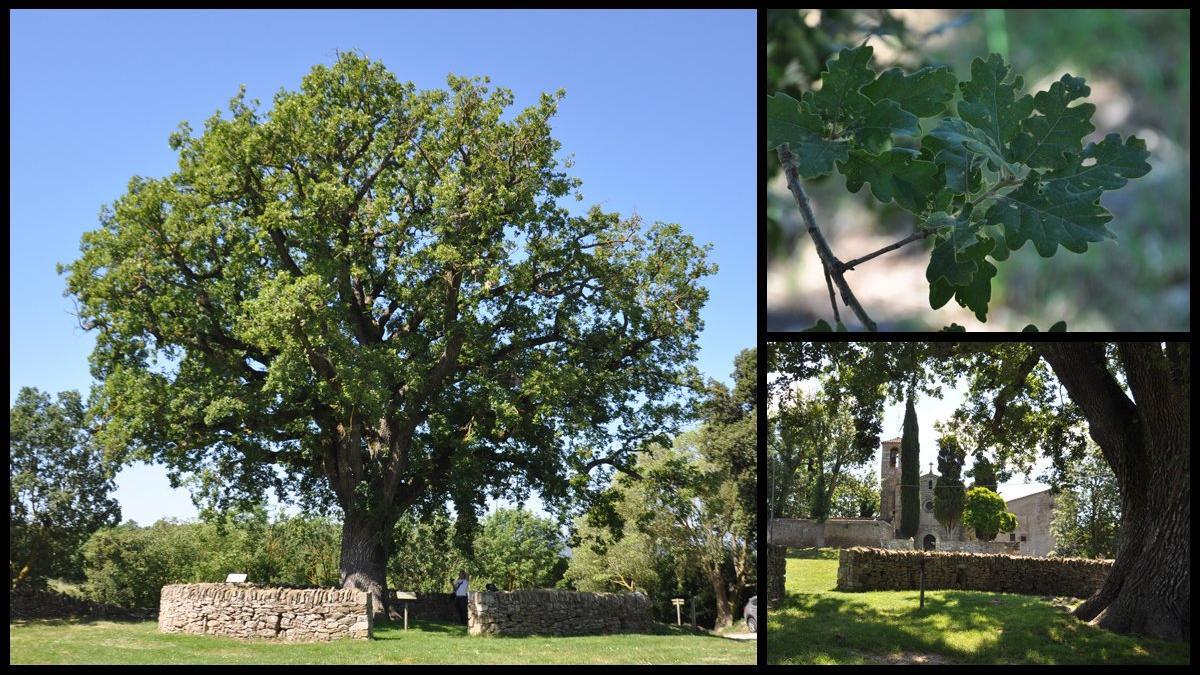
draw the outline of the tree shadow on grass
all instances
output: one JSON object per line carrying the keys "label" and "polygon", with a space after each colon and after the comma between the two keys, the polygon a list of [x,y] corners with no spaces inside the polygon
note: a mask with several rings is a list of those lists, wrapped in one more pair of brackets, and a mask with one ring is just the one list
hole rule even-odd
{"label": "tree shadow on grass", "polygon": [[[486,639],[517,640],[525,638],[572,637],[585,637],[609,635],[685,635],[726,639],[703,628],[669,625],[656,622],[646,629],[635,631],[623,631],[616,633],[602,633],[579,635],[562,635],[544,634],[469,636],[466,625],[453,623],[430,621],[415,621],[410,619],[409,628],[424,633],[466,637],[481,637]],[[386,620],[375,623],[376,639],[390,640],[404,639],[403,621]]]}
{"label": "tree shadow on grass", "polygon": [[[409,630],[423,633],[467,636],[467,626],[455,623],[426,620],[409,619]],[[403,637],[405,633],[403,620],[380,620],[375,622],[374,627],[376,631],[383,630],[388,632],[383,636],[375,636],[380,639],[398,639]]]}
{"label": "tree shadow on grass", "polygon": [[142,618],[94,616],[70,616],[66,617],[28,618],[10,618],[10,627],[26,627],[49,626],[55,627],[89,625],[103,622],[125,624],[139,624],[151,622],[156,622],[156,617]]}
{"label": "tree shadow on grass", "polygon": [[788,548],[785,558],[808,559],[818,559],[839,560],[840,549],[834,548],[822,548],[811,547],[807,548]]}
{"label": "tree shadow on grass", "polygon": [[792,595],[769,615],[768,663],[794,663],[882,661],[887,654],[906,653],[941,656],[954,663],[1069,663],[1146,662],[1178,654],[1179,648],[1149,640],[1118,635],[1081,622],[1063,610],[1033,596],[956,591],[927,592],[924,610],[918,608],[918,592],[899,597],[904,606],[877,605],[844,593]]}

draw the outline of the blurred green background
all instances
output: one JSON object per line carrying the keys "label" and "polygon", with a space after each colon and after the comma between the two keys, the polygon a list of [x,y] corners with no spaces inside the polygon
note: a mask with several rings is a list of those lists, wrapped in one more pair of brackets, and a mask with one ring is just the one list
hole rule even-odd
{"label": "blurred green background", "polygon": [[[1058,320],[1066,320],[1070,331],[1177,331],[1190,329],[1190,12],[1186,10],[1092,10],[769,10],[767,20],[767,93],[782,91],[797,98],[817,80],[825,62],[842,48],[857,46],[870,34],[877,72],[896,65],[910,70],[927,65],[949,65],[961,80],[969,79],[971,59],[996,51],[1025,79],[1024,91],[1033,94],[1068,72],[1086,78],[1097,110],[1091,121],[1096,128],[1084,144],[1112,132],[1144,138],[1150,151],[1151,173],[1101,197],[1114,218],[1108,225],[1118,239],[1092,244],[1083,255],[1060,250],[1051,258],[1040,258],[1029,243],[999,265],[986,324],[952,301],[937,311],[930,309],[924,272],[931,242],[927,240],[884,255],[847,274],[847,281],[881,330],[937,330],[955,321],[970,330],[1017,331],[1031,322],[1043,330]],[[768,162],[767,276],[768,330],[795,331],[832,318],[822,270],[810,239],[801,232],[799,215],[772,152],[763,160]],[[845,179],[838,173],[805,182],[816,216],[835,253],[844,261],[870,252],[913,232],[913,217],[892,204],[880,205],[865,188],[855,195],[845,190]],[[847,310],[841,314],[852,330],[861,329]],[[922,134],[939,122],[933,118],[922,120]]]}

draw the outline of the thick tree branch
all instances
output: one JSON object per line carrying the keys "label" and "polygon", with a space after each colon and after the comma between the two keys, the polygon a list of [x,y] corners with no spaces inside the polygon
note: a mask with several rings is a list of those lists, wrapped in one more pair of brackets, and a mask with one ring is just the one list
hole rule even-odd
{"label": "thick tree branch", "polygon": [[806,194],[800,184],[798,172],[791,152],[785,144],[777,149],[777,153],[785,172],[788,186],[798,205],[810,236],[816,247],[823,266],[839,289],[844,303],[852,309],[857,317],[869,331],[877,331],[877,325],[867,314],[845,281],[842,270],[843,266],[833,253],[818,227]]}

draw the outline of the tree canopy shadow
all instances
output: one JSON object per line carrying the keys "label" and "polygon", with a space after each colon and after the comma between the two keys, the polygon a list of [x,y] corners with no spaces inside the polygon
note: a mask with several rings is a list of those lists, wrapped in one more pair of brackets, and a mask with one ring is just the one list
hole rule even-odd
{"label": "tree canopy shadow", "polygon": [[[768,663],[849,662],[897,653],[938,654],[956,663],[1096,663],[1146,660],[1160,647],[1145,639],[1117,635],[1082,622],[1064,610],[1032,596],[962,591],[927,592],[924,609],[918,608],[918,593],[914,591],[903,597],[904,607],[875,605],[846,593],[798,594],[787,597],[769,618]],[[968,630],[986,635],[981,639],[962,641],[953,637]]]}

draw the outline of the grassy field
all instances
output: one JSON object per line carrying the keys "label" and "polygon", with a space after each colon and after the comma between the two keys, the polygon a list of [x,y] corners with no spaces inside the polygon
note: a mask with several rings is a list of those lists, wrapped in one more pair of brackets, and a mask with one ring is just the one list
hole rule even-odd
{"label": "grassy field", "polygon": [[767,644],[769,664],[861,664],[886,663],[979,664],[1189,664],[1190,646],[1119,635],[1087,625],[1068,613],[1080,601],[1066,598],[1043,598],[1011,594],[949,590],[925,591],[925,609],[918,609],[918,591],[836,592],[837,550],[803,550],[787,561],[787,597],[779,608],[769,611]]}
{"label": "grassy field", "polygon": [[267,641],[158,633],[155,622],[129,622],[66,620],[10,621],[10,663],[15,664],[752,664],[756,662],[756,642],[740,641],[664,626],[661,633],[574,637],[468,637],[465,626],[411,621],[409,632],[389,623],[377,628],[374,641],[345,640],[314,644],[286,644]]}

